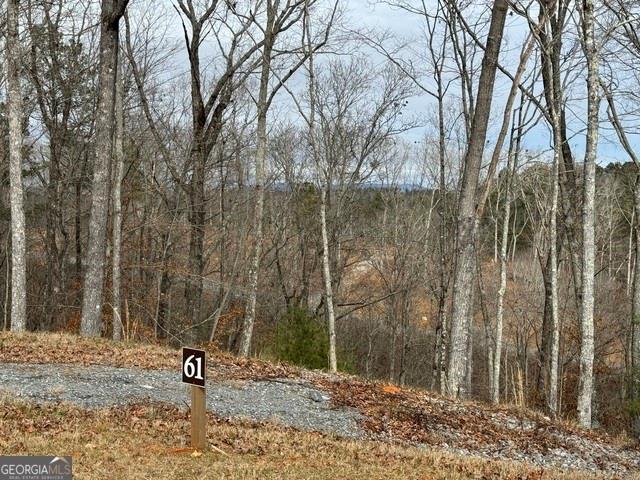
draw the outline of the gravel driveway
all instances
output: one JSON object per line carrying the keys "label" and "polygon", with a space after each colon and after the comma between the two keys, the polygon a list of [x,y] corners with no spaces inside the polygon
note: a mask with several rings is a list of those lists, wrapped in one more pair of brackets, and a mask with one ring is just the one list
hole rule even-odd
{"label": "gravel driveway", "polygon": [[[103,366],[83,366],[59,364],[25,364],[1,363],[0,368],[0,392],[35,402],[65,402],[88,408],[104,407],[147,400],[162,401],[186,408],[189,401],[189,386],[182,384],[179,372],[122,368]],[[331,407],[329,395],[304,381],[287,379],[275,379],[267,381],[207,383],[207,404],[208,410],[223,418],[231,418],[255,421],[267,421],[297,428],[335,434],[342,437],[359,438],[364,437],[365,433],[359,424],[364,416],[352,409]]]}

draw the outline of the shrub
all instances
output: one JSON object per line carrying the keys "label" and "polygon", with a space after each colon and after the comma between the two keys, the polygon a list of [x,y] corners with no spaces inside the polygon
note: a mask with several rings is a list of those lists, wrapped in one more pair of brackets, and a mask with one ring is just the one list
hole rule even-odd
{"label": "shrub", "polygon": [[[299,307],[290,307],[281,317],[273,334],[269,336],[269,340],[260,353],[261,358],[270,361],[274,360],[281,361],[310,369],[328,369],[328,348],[329,344],[326,326],[323,320],[307,310]],[[353,353],[337,346],[337,366],[339,371],[350,373],[355,373],[355,361]]]}
{"label": "shrub", "polygon": [[276,329],[274,352],[277,359],[311,369],[321,369],[327,367],[328,345],[328,336],[322,321],[306,310],[298,307],[290,307],[281,318]]}

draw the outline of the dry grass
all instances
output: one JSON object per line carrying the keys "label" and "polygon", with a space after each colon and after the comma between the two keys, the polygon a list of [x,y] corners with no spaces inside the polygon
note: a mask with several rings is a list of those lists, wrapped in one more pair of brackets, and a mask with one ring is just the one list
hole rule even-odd
{"label": "dry grass", "polygon": [[0,404],[0,449],[3,454],[22,454],[73,455],[75,478],[88,480],[109,478],[120,479],[343,479],[563,479],[600,478],[584,474],[553,471],[509,462],[484,460],[373,442],[340,440],[319,434],[298,432],[290,429],[223,421],[209,417],[209,443],[224,453],[212,449],[197,457],[186,447],[188,439],[188,420],[185,412],[163,405],[144,405],[88,411],[64,405],[41,406],[5,401]]}
{"label": "dry grass", "polygon": [[[101,338],[83,338],[76,335],[61,333],[20,333],[0,332],[0,361],[20,363],[65,363],[87,365],[105,365],[132,368],[180,370],[180,350],[168,346],[127,342],[114,342]],[[239,358],[216,350],[213,346],[205,344],[198,346],[208,351],[208,377],[212,379],[220,378],[229,379],[245,379],[261,377],[285,377],[298,376],[303,370],[294,367],[270,363],[248,358]]]}
{"label": "dry grass", "polygon": [[63,363],[107,365],[123,367],[138,367],[143,368],[170,369],[179,368],[178,351],[162,346],[124,342],[116,343],[101,338],[87,339],[75,335],[58,333],[18,333],[0,332],[0,361],[22,363]]}

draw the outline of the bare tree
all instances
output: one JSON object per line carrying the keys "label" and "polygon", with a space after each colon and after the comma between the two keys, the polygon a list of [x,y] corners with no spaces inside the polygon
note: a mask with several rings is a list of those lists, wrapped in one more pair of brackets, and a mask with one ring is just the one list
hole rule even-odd
{"label": "bare tree", "polygon": [[[27,3],[26,20],[29,33],[28,77],[34,90],[34,100],[39,114],[33,121],[40,121],[48,141],[47,146],[35,141],[33,150],[41,153],[44,168],[34,170],[46,193],[44,243],[47,261],[45,271],[46,279],[39,327],[45,329],[63,326],[72,314],[63,306],[75,303],[77,281],[81,281],[82,245],[80,220],[87,151],[94,124],[96,65],[94,61],[96,30],[85,28],[91,14],[91,7],[77,2],[32,0]],[[70,258],[74,240],[72,223],[68,221],[72,216],[67,209],[76,193],[75,258]],[[75,275],[69,275],[71,260],[75,263]]]}
{"label": "bare tree", "polygon": [[478,90],[467,150],[465,157],[458,211],[456,242],[456,263],[454,272],[453,295],[453,308],[451,322],[451,336],[447,366],[446,393],[451,396],[458,397],[463,393],[462,386],[466,373],[468,343],[472,309],[475,268],[476,197],[487,131],[497,67],[497,61],[500,50],[508,6],[508,1],[496,0],[492,6],[491,22],[478,86]]}
{"label": "bare tree", "polygon": [[[335,17],[338,5],[336,1],[319,40],[311,37],[310,21],[311,22],[310,10],[316,2],[308,0],[289,1],[282,7],[272,0],[266,0],[266,24],[263,29],[264,35],[262,51],[260,85],[257,107],[258,112],[256,160],[255,173],[256,204],[254,216],[254,239],[255,243],[249,273],[249,295],[238,353],[245,356],[249,354],[255,318],[260,260],[262,253],[263,220],[264,212],[264,164],[267,153],[267,114],[275,96],[293,74],[301,68],[308,59],[312,63],[313,55],[327,43]],[[297,23],[303,18],[302,32],[303,40],[302,50],[284,75],[276,75],[275,85],[270,85],[274,45],[278,37],[292,26]],[[285,48],[280,53],[295,53]]]}
{"label": "bare tree", "polygon": [[559,189],[558,180],[559,165],[561,152],[560,137],[559,133],[560,125],[558,113],[552,112],[553,124],[554,151],[551,180],[552,191],[551,196],[550,222],[549,233],[549,268],[551,297],[550,326],[550,336],[549,369],[547,391],[546,395],[547,401],[547,408],[554,419],[558,412],[558,376],[560,336],[560,324],[558,298],[558,230],[557,226]]}
{"label": "bare tree", "polygon": [[542,29],[534,28],[534,32],[542,50],[542,57],[543,79],[547,79],[545,86],[547,109],[547,115],[550,119],[553,143],[553,161],[551,173],[551,208],[549,214],[549,224],[548,253],[546,265],[541,261],[545,290],[545,304],[542,335],[549,338],[542,338],[543,350],[542,360],[540,368],[543,372],[539,377],[549,379],[544,385],[547,409],[554,418],[558,414],[558,376],[560,325],[558,299],[558,228],[559,172],[560,164],[563,154],[563,140],[565,133],[562,126],[562,117],[564,109],[561,91],[557,93],[558,83],[553,81],[554,77],[554,56],[557,40],[545,33],[556,28],[552,15],[545,10],[541,17]]}
{"label": "bare tree", "polygon": [[98,104],[95,133],[95,156],[93,174],[91,209],[89,228],[89,239],[85,262],[86,268],[83,286],[83,296],[81,326],[81,335],[86,336],[97,336],[101,335],[102,321],[103,287],[105,263],[107,224],[109,205],[110,168],[113,151],[113,144],[115,97],[118,57],[120,20],[124,13],[129,0],[102,0],[100,47],[100,62]]}
{"label": "bare tree", "polygon": [[[123,0],[7,0],[5,95],[0,156],[6,160],[0,181],[11,216],[0,216],[3,249],[0,264],[5,329],[72,330],[80,319],[81,334],[178,343],[207,340],[234,353],[262,355],[333,371],[345,367],[372,378],[435,389],[454,397],[469,395],[537,407],[556,419],[571,415],[578,390],[581,424],[589,425],[589,416],[608,426],[623,415],[640,432],[640,176],[634,140],[638,132],[639,0],[506,0],[497,2],[381,0],[372,4],[372,14],[400,11],[411,25],[382,30],[350,26],[337,0],[184,0],[129,3]],[[625,159],[595,168],[598,126],[599,89],[607,99],[609,120]],[[588,139],[584,162],[573,160],[572,143]],[[503,48],[508,34],[526,24],[528,30]],[[124,18],[122,46],[117,45],[119,16]],[[171,17],[181,31],[176,39]]]}
{"label": "bare tree", "polygon": [[523,107],[521,103],[518,113],[518,122],[512,129],[509,149],[504,176],[504,194],[503,215],[500,241],[499,260],[500,264],[499,285],[496,303],[496,314],[493,357],[491,361],[493,372],[491,376],[490,392],[491,400],[495,403],[500,402],[500,380],[504,307],[504,300],[507,284],[507,253],[513,191],[512,184],[518,167],[523,123]]}
{"label": "bare tree", "polygon": [[[640,178],[640,160],[629,139],[616,108],[614,96],[609,86],[600,82],[608,105],[608,117],[623,148],[636,167],[636,177],[633,186],[633,213],[631,231],[630,236],[635,236],[635,259],[633,271],[633,281],[631,298],[630,345],[630,375],[629,398],[633,401],[640,401],[640,288]],[[640,416],[635,415],[633,429],[637,435],[640,431]]]}
{"label": "bare tree", "polygon": [[255,318],[260,261],[262,253],[264,205],[264,173],[267,150],[267,123],[269,84],[270,73],[275,35],[276,6],[271,1],[267,0],[266,9],[266,24],[264,30],[264,40],[262,50],[262,59],[259,91],[257,105],[257,143],[255,159],[255,183],[256,201],[254,217],[254,249],[249,272],[249,286],[250,292],[248,304],[245,314],[239,348],[239,355],[249,356]]}
{"label": "bare tree", "polygon": [[[276,37],[297,24],[302,15],[302,0],[283,3],[269,1],[259,3],[255,8],[249,4],[242,13],[238,4],[223,4],[215,0],[207,2],[205,9],[200,13],[192,0],[178,0],[178,8],[189,27],[190,33],[183,22],[183,29],[190,62],[193,137],[189,162],[190,177],[188,181],[180,180],[180,175],[174,175],[186,189],[190,205],[189,221],[191,226],[189,255],[191,280],[187,282],[185,293],[188,315],[194,325],[200,324],[204,269],[206,261],[204,253],[204,240],[206,213],[205,178],[209,156],[218,139],[224,123],[223,116],[231,102],[234,93],[257,68],[261,66],[261,89],[265,80],[269,86],[271,53]],[[209,94],[205,96],[200,61],[200,51],[204,37],[208,34],[207,25],[214,20],[214,31],[225,62],[222,72],[212,86]],[[263,179],[261,174],[263,154],[257,153],[256,215],[261,218]],[[258,108],[265,130],[267,110],[276,92],[267,90],[259,95]],[[241,343],[241,353],[250,343],[249,325],[253,326],[253,319],[248,319]],[[253,42],[253,29],[257,24],[262,33],[262,39]],[[260,26],[259,14],[268,16],[267,25]],[[262,138],[262,147],[266,156],[266,138]],[[282,83],[291,76],[292,72],[280,79]],[[257,230],[256,242],[260,242],[261,232]],[[254,275],[257,283],[258,257]],[[264,52],[259,58],[254,58],[260,49]],[[263,62],[265,52],[269,58],[269,62]],[[266,42],[271,42],[271,46],[265,46]],[[299,68],[300,61],[293,70]]]}
{"label": "bare tree", "polygon": [[[452,127],[446,124],[446,100],[451,86],[454,82],[454,78],[447,78],[446,71],[448,57],[447,46],[457,34],[449,30],[454,28],[445,1],[438,1],[434,12],[424,1],[418,4],[412,2],[390,0],[388,3],[422,19],[425,31],[426,55],[424,62],[429,70],[428,79],[435,83],[435,88],[431,88],[414,70],[415,65],[411,60],[403,59],[401,54],[410,46],[404,44],[391,53],[381,43],[369,41],[406,74],[415,83],[418,88],[436,101],[436,122],[439,166],[438,177],[438,190],[439,240],[438,244],[439,254],[438,287],[435,293],[438,303],[438,309],[435,336],[432,368],[431,389],[437,388],[442,391],[444,387],[443,383],[449,332],[447,303],[451,278],[451,248],[449,240],[451,208],[447,185],[447,138],[450,134]],[[461,79],[463,96],[467,99],[465,79]],[[455,54],[460,52],[454,48]],[[459,63],[465,61],[458,58]],[[421,58],[422,54],[415,54]]]}
{"label": "bare tree", "polygon": [[[266,0],[266,23],[264,27],[264,38],[262,50],[260,84],[257,105],[257,140],[255,170],[255,181],[256,201],[254,217],[254,247],[249,274],[249,287],[250,291],[247,308],[244,319],[239,348],[240,355],[247,356],[250,352],[251,341],[255,319],[260,261],[262,253],[264,205],[264,173],[267,150],[267,114],[274,95],[269,95],[272,55],[275,40],[281,29],[275,21],[282,22],[283,18],[278,18],[278,1]],[[289,15],[295,14],[299,19],[303,11],[301,8],[303,1],[292,3],[288,1],[286,7],[291,9]]]}
{"label": "bare tree", "polygon": [[580,330],[581,334],[580,355],[580,370],[578,400],[577,406],[579,423],[586,428],[591,428],[592,416],[591,412],[593,388],[594,332],[594,287],[595,263],[595,184],[599,121],[600,88],[599,79],[599,51],[595,38],[594,2],[590,0],[583,0],[581,14],[583,37],[583,46],[587,63],[587,121],[586,148],[584,162],[584,180],[582,214],[583,240],[582,257],[582,279],[580,312]]}
{"label": "bare tree", "polygon": [[[523,110],[525,97],[523,96],[519,110],[518,124],[515,150],[509,149],[506,172],[505,201],[505,209],[502,234],[503,243],[500,259],[500,286],[498,290],[497,301],[493,356],[489,354],[490,368],[493,372],[490,376],[490,389],[492,400],[497,403],[499,399],[499,386],[502,345],[503,305],[504,295],[506,291],[506,254],[511,197],[511,180],[517,169],[517,160],[523,132]],[[517,70],[514,76],[504,109],[501,128],[496,141],[488,168],[487,177],[479,194],[479,198],[476,205],[476,230],[479,230],[479,223],[482,217],[502,151],[509,129],[514,102],[517,95],[522,77],[526,69],[528,60],[533,50],[534,42],[531,36],[524,41]],[[468,385],[471,381],[471,366],[467,364]],[[513,134],[511,146],[513,146]]]}

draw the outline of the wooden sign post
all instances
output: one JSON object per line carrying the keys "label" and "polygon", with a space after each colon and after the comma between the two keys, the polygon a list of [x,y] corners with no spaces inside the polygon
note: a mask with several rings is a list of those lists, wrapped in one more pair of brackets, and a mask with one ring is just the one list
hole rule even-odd
{"label": "wooden sign post", "polygon": [[207,450],[207,445],[206,426],[207,422],[206,413],[206,392],[205,388],[206,376],[206,352],[203,350],[198,350],[184,347],[182,350],[182,382],[191,385],[191,446],[196,449],[202,451]]}

